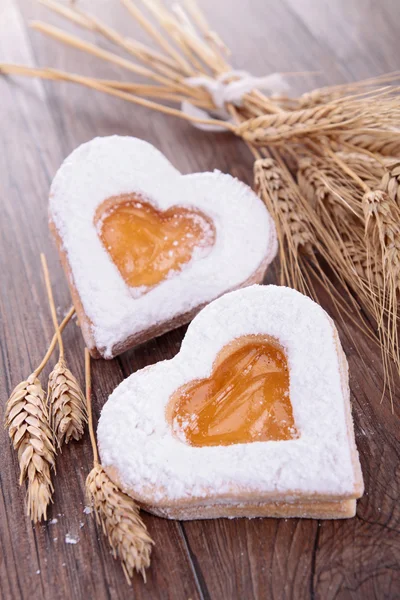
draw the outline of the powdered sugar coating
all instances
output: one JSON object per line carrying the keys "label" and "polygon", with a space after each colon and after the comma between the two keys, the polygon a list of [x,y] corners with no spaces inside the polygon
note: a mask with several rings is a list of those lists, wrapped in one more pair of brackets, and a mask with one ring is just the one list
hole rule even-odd
{"label": "powdered sugar coating", "polygon": [[[142,499],[150,495],[150,504],[164,499],[179,500],[190,497],[208,498],[228,494],[236,489],[273,495],[292,492],[313,495],[352,495],[361,477],[355,446],[352,428],[349,436],[346,422],[347,392],[341,379],[338,352],[335,344],[333,323],[323,309],[308,298],[289,288],[274,286],[252,286],[226,295],[208,305],[190,324],[180,351],[172,360],[158,363],[133,374],[117,387],[103,408],[98,428],[98,437],[102,464],[116,469],[126,489],[132,490]],[[165,417],[166,406],[173,392],[193,379],[209,377],[216,354],[234,338],[249,334],[266,334],[276,337],[286,352],[290,373],[290,395],[296,427],[301,436],[294,440],[259,442],[216,447],[190,447],[173,435]]]}
{"label": "powdered sugar coating", "polygon": [[[273,222],[263,203],[251,189],[231,176],[219,172],[194,174],[182,176],[154,146],[136,138],[113,136],[104,138],[97,138],[79,147],[64,161],[53,182],[50,195],[50,216],[60,236],[84,310],[92,323],[92,333],[97,347],[103,350],[104,355],[110,355],[112,348],[132,335],[146,330],[156,323],[163,322],[212,300],[227,291],[240,286],[254,273],[264,260],[271,261],[276,253],[276,234]],[[107,198],[129,193],[137,193],[162,211],[174,205],[196,208],[212,219],[216,230],[216,241],[210,252],[198,259],[191,260],[179,274],[167,278],[143,296],[134,297],[101,242],[94,224],[95,211]]]}

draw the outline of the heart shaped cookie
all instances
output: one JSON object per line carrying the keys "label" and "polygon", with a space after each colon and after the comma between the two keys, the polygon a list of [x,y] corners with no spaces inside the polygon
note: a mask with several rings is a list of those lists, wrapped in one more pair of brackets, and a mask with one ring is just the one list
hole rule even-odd
{"label": "heart shaped cookie", "polygon": [[150,144],[134,138],[113,136],[108,138],[97,138],[75,150],[64,162],[55,177],[50,191],[50,226],[58,246],[85,341],[93,356],[112,357],[126,349],[189,321],[202,307],[225,292],[261,281],[270,262],[276,254],[277,244],[274,224],[262,201],[246,186],[230,176],[219,172],[182,175]]}
{"label": "heart shaped cookie", "polygon": [[267,516],[331,518],[343,518],[355,515],[356,501],[363,493],[363,481],[355,443],[349,396],[347,364],[334,323],[319,305],[292,289],[274,286],[252,286],[225,295],[204,308],[189,326],[180,351],[173,359],[150,366],[130,376],[113,392],[103,409],[98,426],[98,439],[102,463],[111,477],[146,509],[161,516],[184,519],[230,516]]}

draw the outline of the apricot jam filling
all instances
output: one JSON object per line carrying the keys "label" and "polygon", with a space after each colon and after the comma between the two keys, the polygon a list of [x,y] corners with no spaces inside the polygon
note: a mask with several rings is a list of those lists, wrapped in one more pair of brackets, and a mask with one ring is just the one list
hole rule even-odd
{"label": "apricot jam filling", "polygon": [[133,193],[113,199],[107,200],[98,210],[95,216],[95,223],[101,241],[128,286],[133,287],[153,287],[175,272],[179,272],[192,258],[196,251],[196,257],[202,256],[213,246],[215,239],[215,230],[211,220],[199,211],[176,206],[162,212]]}
{"label": "apricot jam filling", "polygon": [[167,409],[167,418],[171,424],[174,434],[191,446],[212,446],[273,440],[289,440],[297,437],[289,394],[289,372],[286,357],[282,348],[274,339],[267,336],[244,336],[225,346],[219,354],[213,366],[212,374],[208,379],[195,380],[179,388],[172,396]]}

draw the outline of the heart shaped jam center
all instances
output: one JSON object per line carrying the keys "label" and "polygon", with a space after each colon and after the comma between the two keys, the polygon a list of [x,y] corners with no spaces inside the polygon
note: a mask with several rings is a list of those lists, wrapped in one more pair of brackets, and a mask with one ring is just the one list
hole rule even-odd
{"label": "heart shaped jam center", "polygon": [[173,394],[167,409],[167,418],[172,425],[173,433],[191,446],[211,446],[274,440],[286,440],[298,437],[295,427],[291,403],[289,396],[289,373],[286,356],[282,348],[274,339],[267,336],[244,336],[225,346],[219,354],[214,362],[212,375],[207,379],[195,380],[181,387]]}
{"label": "heart shaped jam center", "polygon": [[200,211],[174,206],[165,211],[161,211],[134,194],[108,199],[98,210],[95,217],[95,222],[101,242],[109,254],[127,285],[133,288],[148,288],[154,286],[182,269],[192,258],[197,259],[206,255],[215,242],[215,231],[212,221]]}

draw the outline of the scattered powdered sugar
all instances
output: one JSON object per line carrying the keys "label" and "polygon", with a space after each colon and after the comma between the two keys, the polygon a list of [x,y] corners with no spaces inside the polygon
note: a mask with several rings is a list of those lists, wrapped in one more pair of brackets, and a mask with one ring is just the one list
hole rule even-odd
{"label": "scattered powdered sugar", "polygon": [[68,533],[65,536],[65,543],[67,544],[71,544],[73,545],[78,543],[79,541],[79,537],[75,537],[72,535]]}
{"label": "scattered powdered sugar", "polygon": [[88,506],[85,506],[83,510],[83,513],[86,514],[91,514],[93,511],[92,507]]}
{"label": "scattered powdered sugar", "polygon": [[[348,408],[347,371],[341,376],[333,323],[323,309],[308,298],[289,288],[273,286],[252,286],[226,295],[208,305],[190,324],[179,353],[172,360],[159,362],[130,376],[116,388],[103,408],[98,427],[98,438],[102,464],[116,468],[124,486],[152,504],[165,498],[182,499],[189,497],[215,498],[238,489],[270,495],[297,492],[305,494],[351,495],[362,476],[357,457],[352,427],[348,435],[346,419]],[[175,390],[192,380],[209,377],[217,353],[234,338],[250,334],[266,334],[277,338],[286,352],[290,373],[290,396],[296,428],[300,435],[297,439],[208,447],[191,447],[174,434],[165,414],[169,399]]]}
{"label": "scattered powdered sugar", "polygon": [[49,523],[51,525],[57,524],[58,523],[58,519],[57,518],[53,518]]}
{"label": "scattered powdered sugar", "polygon": [[[275,226],[264,204],[250,188],[229,175],[218,172],[193,174],[183,176],[150,144],[135,138],[113,136],[105,138],[97,138],[79,147],[64,161],[53,182],[50,195],[50,215],[62,240],[83,307],[92,324],[92,332],[97,346],[105,356],[110,356],[113,346],[155,325],[187,312],[245,283],[261,264],[267,265],[273,259],[277,248]],[[215,242],[211,249],[197,248],[204,253],[195,257],[181,270],[138,297],[126,284],[100,240],[94,221],[96,209],[108,198],[132,192],[140,195],[161,211],[173,206],[182,206],[199,210],[212,220],[216,233]]]}

